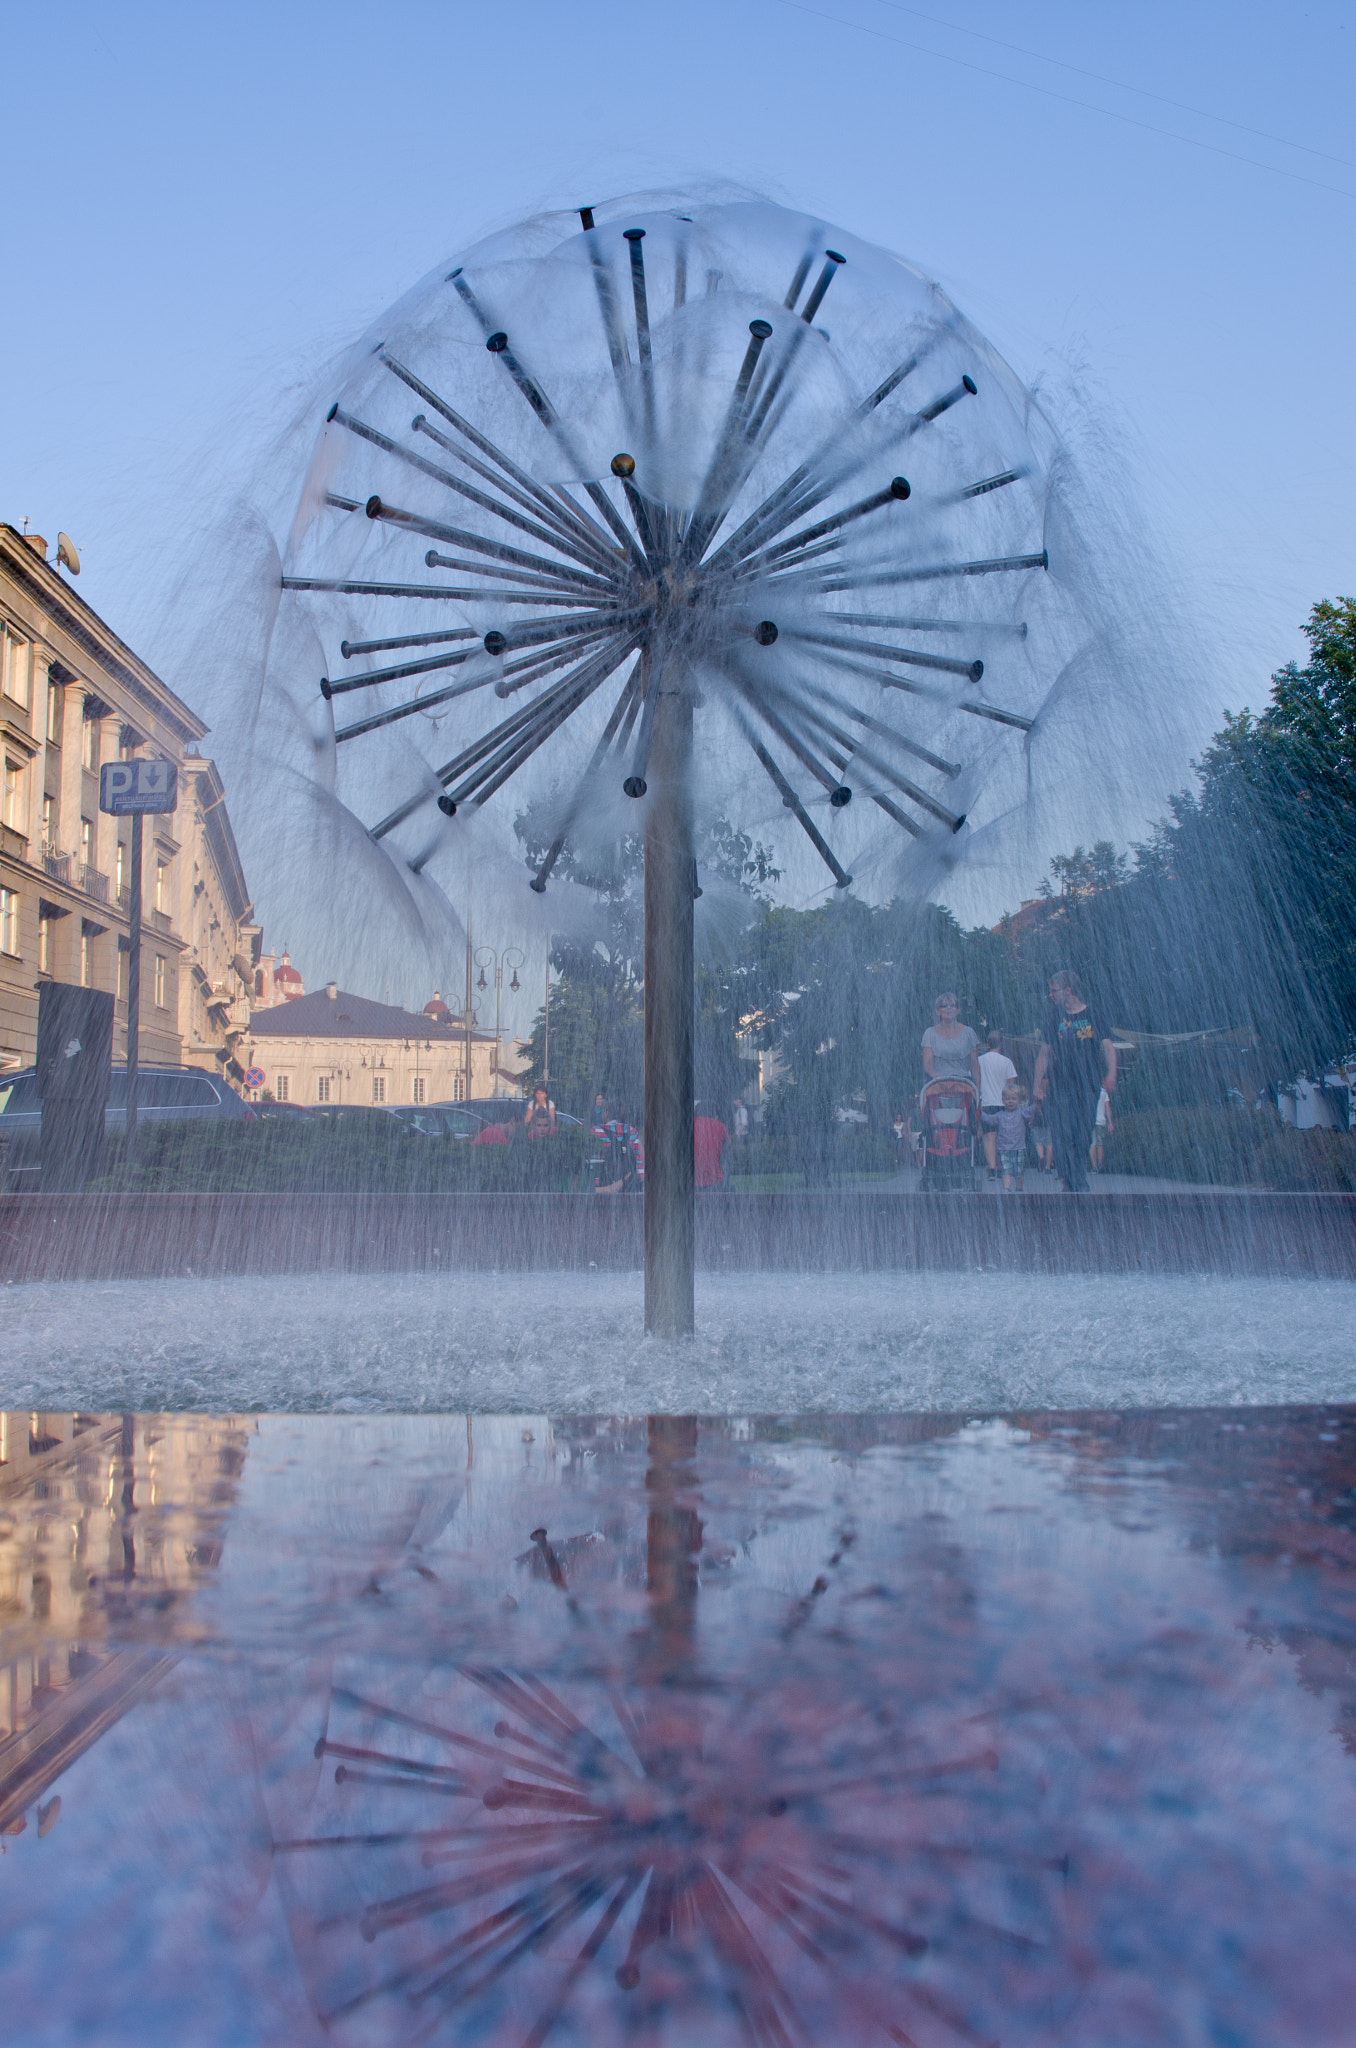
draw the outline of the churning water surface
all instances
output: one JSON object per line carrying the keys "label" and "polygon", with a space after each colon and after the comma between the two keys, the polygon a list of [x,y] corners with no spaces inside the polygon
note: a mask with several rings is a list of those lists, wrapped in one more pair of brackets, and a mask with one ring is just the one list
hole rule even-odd
{"label": "churning water surface", "polygon": [[696,1341],[678,1345],[644,1338],[640,1273],[514,1272],[17,1284],[5,1290],[0,1402],[22,1408],[701,1413],[1128,1407],[1356,1400],[1355,1284],[1347,1281],[1127,1275],[1081,1277],[976,1273],[699,1275]]}

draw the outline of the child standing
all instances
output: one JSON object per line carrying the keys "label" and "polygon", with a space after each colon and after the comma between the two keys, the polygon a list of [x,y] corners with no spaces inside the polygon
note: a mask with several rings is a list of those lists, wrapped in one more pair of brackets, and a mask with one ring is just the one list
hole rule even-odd
{"label": "child standing", "polygon": [[[1001,1108],[1003,1090],[1007,1083],[1017,1078],[1017,1068],[1002,1051],[1002,1033],[994,1029],[988,1033],[987,1049],[979,1058],[981,1097],[981,1110],[997,1111]],[[996,1138],[990,1129],[984,1132],[984,1146],[990,1181],[997,1177]]]}
{"label": "child standing", "polygon": [[1022,1189],[1027,1135],[1035,1107],[1026,1099],[1027,1091],[1019,1081],[1008,1081],[1003,1090],[1001,1110],[983,1110],[983,1122],[995,1131],[1003,1193]]}

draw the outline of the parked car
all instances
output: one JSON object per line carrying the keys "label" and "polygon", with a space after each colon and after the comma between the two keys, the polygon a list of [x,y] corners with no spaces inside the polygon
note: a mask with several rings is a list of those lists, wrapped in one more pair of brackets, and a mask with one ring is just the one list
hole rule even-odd
{"label": "parked car", "polygon": [[[505,1096],[474,1099],[462,1104],[436,1106],[461,1108],[471,1111],[486,1124],[512,1125],[523,1122],[531,1096]],[[583,1128],[582,1120],[557,1109],[556,1118],[558,1124],[573,1128]]]}
{"label": "parked car", "polygon": [[393,1137],[421,1142],[426,1135],[405,1118],[397,1106],[365,1103],[330,1103],[307,1106],[307,1114],[333,1128],[344,1125],[352,1135],[384,1139]]}
{"label": "parked car", "polygon": [[486,1119],[460,1102],[394,1106],[390,1112],[427,1136],[464,1141],[473,1140],[485,1126]]}
{"label": "parked car", "polygon": [[[143,1066],[138,1069],[138,1126],[187,1121],[248,1120],[252,1113],[223,1077],[195,1068]],[[8,1191],[36,1190],[39,1182],[41,1109],[36,1093],[34,1067],[0,1079],[0,1141],[4,1188]],[[105,1120],[106,1136],[126,1132],[126,1068],[116,1066],[111,1069]]]}

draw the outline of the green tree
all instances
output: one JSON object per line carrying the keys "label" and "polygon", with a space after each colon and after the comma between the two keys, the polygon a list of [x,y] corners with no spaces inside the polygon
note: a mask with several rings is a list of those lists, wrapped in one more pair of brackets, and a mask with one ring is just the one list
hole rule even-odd
{"label": "green tree", "polygon": [[1148,841],[1135,849],[1132,871],[1103,844],[1056,858],[1039,906],[1005,925],[1016,966],[1033,982],[1058,963],[1076,967],[1103,1012],[1114,1022],[1151,1032],[1174,1033],[1231,1027],[1252,1030],[1273,1082],[1316,1067],[1349,1043],[1356,1020],[1356,605],[1347,599],[1315,604],[1305,629],[1312,655],[1304,667],[1292,663],[1273,675],[1270,701],[1261,713],[1230,713],[1195,768],[1195,788],[1177,793]]}
{"label": "green tree", "polygon": [[[552,990],[549,1060],[552,1097],[574,1114],[588,1115],[598,1092],[639,1121],[643,1092],[643,838],[635,832],[592,845],[581,836],[569,837],[556,862],[555,875],[592,891],[599,906],[599,927],[589,938],[553,938],[550,958],[559,978]],[[727,1107],[746,1076],[738,1054],[740,954],[731,960],[700,964],[696,974],[695,1065],[698,1094]],[[695,834],[699,869],[751,895],[780,878],[770,850],[717,814],[699,819]],[[554,837],[558,806],[545,801],[522,812],[514,823],[529,866],[536,869]],[[545,1076],[547,1055],[545,1007],[530,1034],[529,1076],[533,1083]]]}
{"label": "green tree", "polygon": [[[604,841],[567,840],[554,869],[555,876],[591,891],[598,905],[598,923],[587,937],[554,936],[549,959],[559,978],[552,992],[549,1059],[552,1096],[568,1112],[587,1117],[598,1092],[638,1116],[643,1068],[643,1020],[641,986],[643,967],[643,841],[637,832]],[[518,815],[514,824],[528,867],[536,871],[555,836],[558,805],[541,800]],[[546,1021],[544,1008],[538,1014],[530,1039],[529,1080],[534,1084],[546,1077]]]}
{"label": "green tree", "polygon": [[1292,662],[1274,675],[1270,702],[1262,714],[1226,714],[1224,726],[1196,767],[1199,788],[1174,799],[1171,815],[1141,854],[1141,870],[1162,903],[1174,905],[1178,968],[1187,986],[1200,986],[1203,971],[1222,989],[1233,1021],[1251,1023],[1272,1053],[1281,1075],[1306,1065],[1311,1071],[1347,1043],[1356,1024],[1356,604],[1346,599],[1316,603],[1304,628],[1312,656],[1303,668]]}

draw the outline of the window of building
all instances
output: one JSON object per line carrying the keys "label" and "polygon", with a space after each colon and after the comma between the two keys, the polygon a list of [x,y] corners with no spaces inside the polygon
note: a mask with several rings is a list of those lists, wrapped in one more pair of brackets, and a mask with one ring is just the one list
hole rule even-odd
{"label": "window of building", "polygon": [[53,921],[50,915],[40,913],[38,931],[38,968],[40,973],[49,974],[53,973]]}
{"label": "window of building", "polygon": [[100,722],[98,718],[87,716],[84,724],[85,750],[85,766],[91,770],[97,770],[99,766],[100,752]]}
{"label": "window of building", "polygon": [[31,646],[28,641],[13,634],[8,628],[0,629],[0,686],[6,695],[23,707],[28,707],[31,660]]}
{"label": "window of building", "polygon": [[61,743],[61,735],[63,695],[60,685],[49,680],[47,699],[47,715],[46,736],[49,744],[59,747]]}
{"label": "window of building", "polygon": [[169,889],[168,862],[157,858],[156,865],[154,907],[159,914],[167,911]]}
{"label": "window of building", "polygon": [[80,942],[80,984],[85,987],[93,987],[93,938],[88,929],[82,926]]}
{"label": "window of building", "polygon": [[24,816],[23,791],[24,765],[6,756],[4,763],[4,780],[3,801],[4,823],[13,829],[26,831],[26,820]]}
{"label": "window of building", "polygon": [[413,1080],[413,1094],[412,1099],[415,1104],[423,1104],[427,1101],[426,1088],[426,1076],[415,1076]]}
{"label": "window of building", "polygon": [[386,1077],[381,1074],[375,1074],[372,1080],[372,1100],[374,1104],[384,1104],[386,1099]]}
{"label": "window of building", "polygon": [[125,849],[123,844],[120,840],[115,847],[115,892],[120,897],[123,891],[124,879]]}
{"label": "window of building", "polygon": [[92,866],[94,854],[94,826],[90,819],[82,817],[80,836],[81,858],[84,863]]}
{"label": "window of building", "polygon": [[154,1003],[157,1008],[166,1008],[166,956],[156,955],[154,962]]}
{"label": "window of building", "polygon": [[290,1076],[286,1074],[275,1074],[274,1091],[275,1100],[280,1103],[290,1101]]}
{"label": "window of building", "polygon": [[50,794],[43,794],[42,819],[43,839],[49,846],[55,843],[57,814],[55,797]]}
{"label": "window of building", "polygon": [[465,1096],[465,1086],[464,1075],[459,1074],[454,1077],[453,1086],[453,1100],[462,1101]]}
{"label": "window of building", "polygon": [[317,1082],[317,1102],[322,1103],[330,1103],[332,1082],[330,1076],[319,1076]]}
{"label": "window of building", "polygon": [[19,899],[17,891],[0,887],[0,952],[17,957],[19,942]]}

